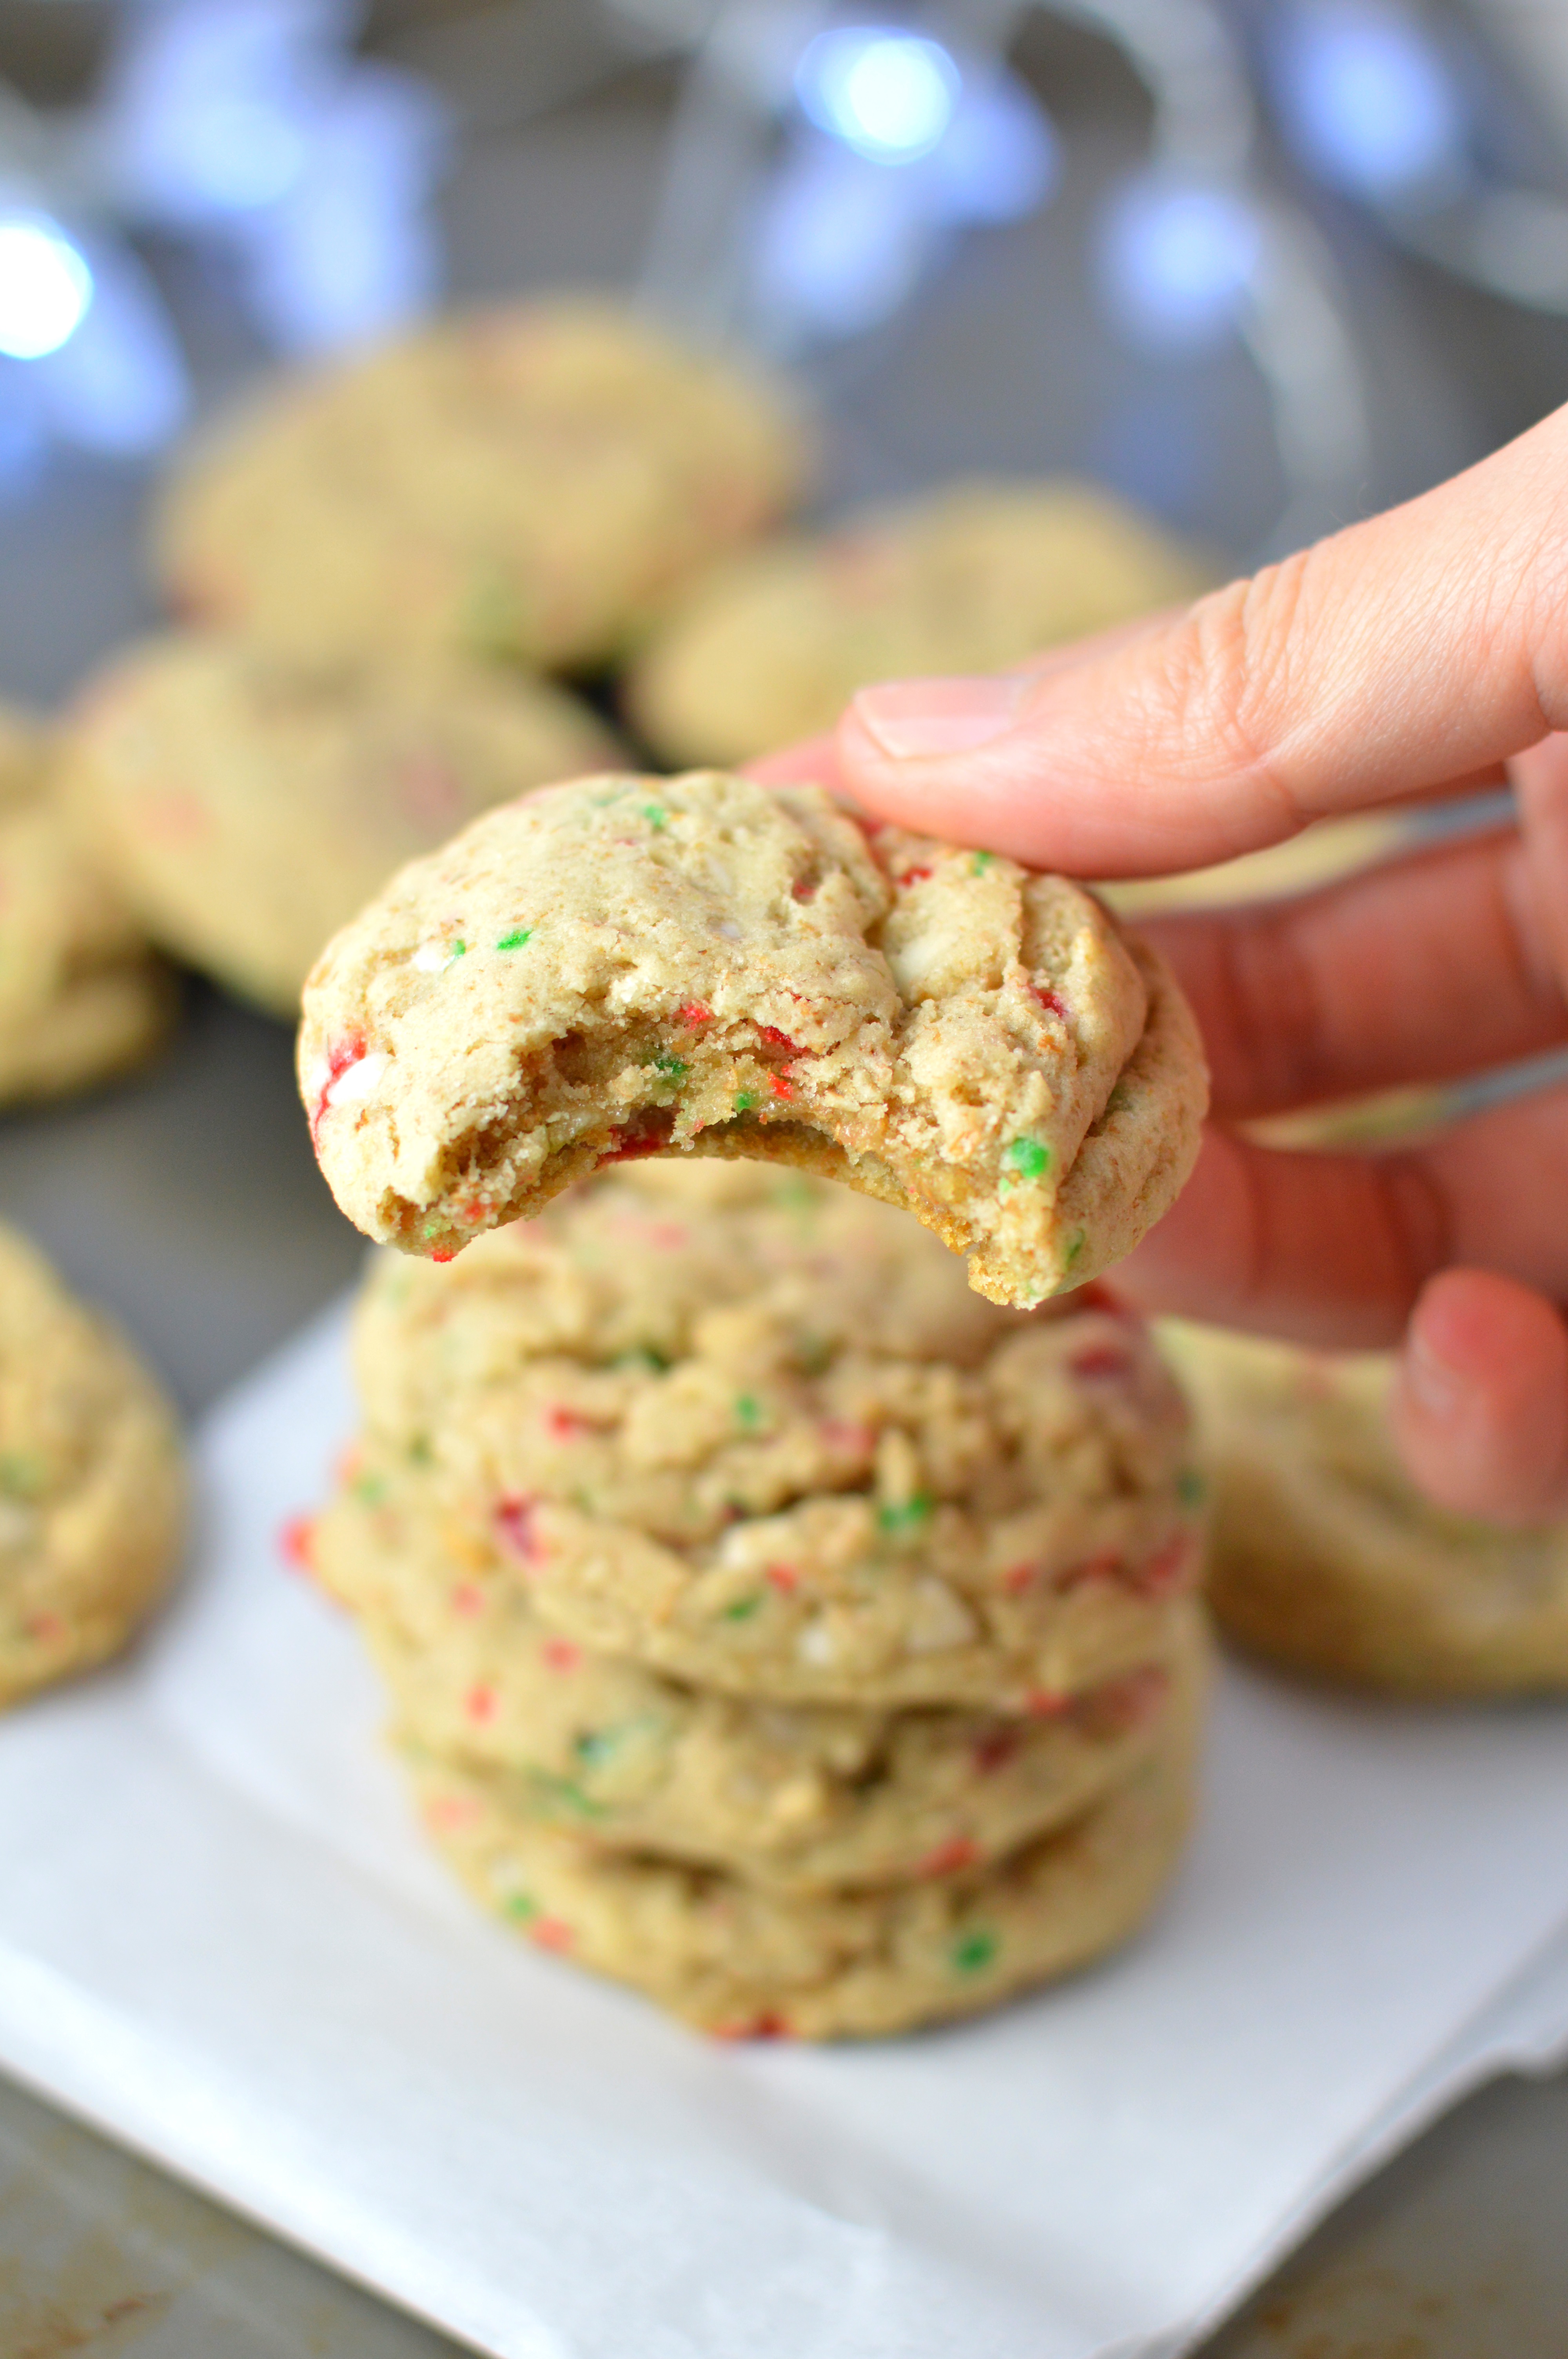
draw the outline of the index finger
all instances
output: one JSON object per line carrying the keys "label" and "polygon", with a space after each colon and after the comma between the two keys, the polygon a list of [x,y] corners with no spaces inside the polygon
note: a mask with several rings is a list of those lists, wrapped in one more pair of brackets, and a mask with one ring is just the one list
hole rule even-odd
{"label": "index finger", "polygon": [[1159,874],[1201,866],[1284,839],[1312,819],[1408,799],[1476,774],[1568,723],[1568,408],[1474,468],[1410,504],[1348,529],[1108,646],[1093,643],[1045,668],[997,678],[892,682],[860,691],[834,739],[835,781],[868,810],[926,832],[985,845],[1039,866],[1104,876]]}

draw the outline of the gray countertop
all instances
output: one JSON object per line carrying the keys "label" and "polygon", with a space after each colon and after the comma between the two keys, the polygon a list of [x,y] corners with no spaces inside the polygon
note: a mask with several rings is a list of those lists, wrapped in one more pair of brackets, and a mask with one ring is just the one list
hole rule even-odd
{"label": "gray countertop", "polygon": [[[193,983],[181,1031],[149,1073],[80,1103],[0,1119],[0,1211],[38,1234],[82,1288],[112,1304],[169,1376],[188,1411],[197,1412],[353,1277],[361,1249],[317,1176],[294,1096],[287,1031]],[[1043,61],[1071,142],[1063,197],[1039,222],[989,235],[898,332],[818,372],[833,434],[832,492],[881,494],[964,468],[1086,465],[1163,436],[1190,451],[1191,524],[1242,550],[1271,496],[1254,393],[1227,363],[1162,373],[1107,360],[1084,308],[1084,207],[1142,136],[1136,96],[1074,35]],[[0,2082],[0,2352],[5,2359],[133,2351],[147,2359],[406,2359],[454,2347]],[[1214,2359],[1560,2359],[1568,2346],[1568,2085],[1499,2085],[1469,2102],[1339,2212],[1211,2348]],[[443,206],[458,295],[585,278],[623,284],[636,269],[667,91],[658,74],[639,73],[535,120],[471,103],[470,132]],[[1379,459],[1364,504],[1380,506],[1478,454],[1568,393],[1568,328],[1498,309],[1348,238],[1343,257],[1367,332]],[[64,692],[100,652],[153,615],[137,558],[141,483],[84,464],[0,515],[0,690],[46,701]],[[167,271],[214,386],[243,369],[246,339],[211,288],[172,262]],[[487,87],[499,79],[482,47],[463,70]],[[562,12],[544,5],[520,14],[546,38]]]}

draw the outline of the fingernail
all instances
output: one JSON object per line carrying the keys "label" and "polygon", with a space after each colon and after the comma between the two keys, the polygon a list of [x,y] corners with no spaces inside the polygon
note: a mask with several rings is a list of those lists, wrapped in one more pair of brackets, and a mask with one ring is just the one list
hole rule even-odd
{"label": "fingernail", "polygon": [[1417,1330],[1409,1336],[1405,1352],[1403,1374],[1406,1389],[1417,1406],[1426,1414],[1443,1422],[1452,1419],[1460,1407],[1465,1388],[1462,1377],[1445,1362],[1436,1355]]}
{"label": "fingernail", "polygon": [[1030,683],[1025,675],[1004,675],[914,679],[883,683],[862,690],[852,699],[855,715],[883,753],[895,759],[928,757],[972,750],[1006,733],[1014,722],[1023,695]]}

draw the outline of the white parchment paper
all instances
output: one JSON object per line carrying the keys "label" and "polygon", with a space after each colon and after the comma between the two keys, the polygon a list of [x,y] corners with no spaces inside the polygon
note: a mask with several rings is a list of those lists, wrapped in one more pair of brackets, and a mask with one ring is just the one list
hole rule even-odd
{"label": "white parchment paper", "polygon": [[1144,1940],[1110,1965],[975,2026],[867,2048],[715,2047],[477,1917],[421,1846],[376,1739],[379,1702],[349,1627],[280,1558],[279,1526],[318,1500],[351,1424],[340,1313],[313,1330],[214,1414],[200,1440],[204,1522],[190,1582],[176,1611],[134,1664],[0,1723],[0,2064],[391,2296],[506,2359],[988,2359],[1173,2354],[1216,2320],[1337,2197],[1460,2092],[1505,2064],[1544,2069],[1568,2039],[1568,1709],[1439,1714],[1325,1701],[1232,1670],[1220,1686],[1205,1827],[1179,1886]]}

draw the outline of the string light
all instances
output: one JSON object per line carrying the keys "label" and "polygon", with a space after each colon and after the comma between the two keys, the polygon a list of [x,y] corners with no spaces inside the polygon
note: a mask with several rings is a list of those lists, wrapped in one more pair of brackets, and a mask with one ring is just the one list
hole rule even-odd
{"label": "string light", "polygon": [[78,329],[93,299],[93,277],[81,253],[62,230],[46,216],[28,212],[0,216],[0,353],[19,360],[37,360],[60,348]]}

